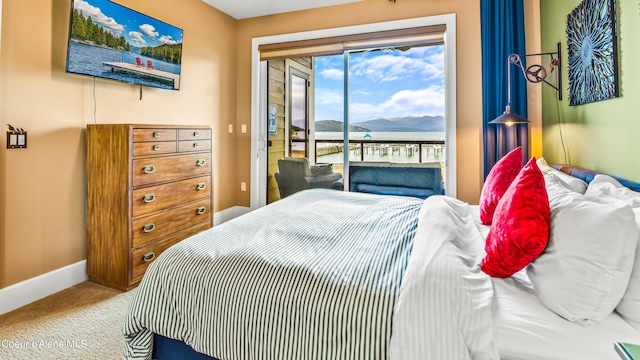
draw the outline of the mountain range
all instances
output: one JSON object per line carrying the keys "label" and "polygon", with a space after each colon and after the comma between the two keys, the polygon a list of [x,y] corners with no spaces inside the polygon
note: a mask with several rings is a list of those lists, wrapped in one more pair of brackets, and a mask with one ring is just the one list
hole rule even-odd
{"label": "mountain range", "polygon": [[[445,123],[443,116],[404,116],[406,117],[383,118],[374,119],[355,123],[349,125],[350,131],[357,132],[443,132]],[[320,120],[315,122],[317,132],[336,132],[343,131],[343,122],[332,120]]]}
{"label": "mountain range", "polygon": [[[317,132],[342,132],[344,128],[344,122],[340,121],[332,120],[322,120],[315,122]],[[351,124],[349,126],[349,131],[354,132],[371,132],[372,130],[368,128],[363,127]]]}

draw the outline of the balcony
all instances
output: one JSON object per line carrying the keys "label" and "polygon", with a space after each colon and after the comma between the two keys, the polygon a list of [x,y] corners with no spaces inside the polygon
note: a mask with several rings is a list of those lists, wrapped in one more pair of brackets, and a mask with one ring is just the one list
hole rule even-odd
{"label": "balcony", "polygon": [[[349,161],[354,162],[379,162],[402,163],[440,163],[443,167],[445,159],[445,142],[441,140],[383,140],[360,139],[356,140],[349,140]],[[344,160],[344,144],[343,140],[315,140],[315,163],[323,163],[342,164]]]}

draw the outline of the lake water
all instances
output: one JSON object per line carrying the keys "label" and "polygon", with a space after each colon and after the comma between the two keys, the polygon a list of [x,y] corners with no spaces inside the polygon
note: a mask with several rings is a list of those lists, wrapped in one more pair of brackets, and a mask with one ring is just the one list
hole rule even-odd
{"label": "lake water", "polygon": [[152,78],[125,73],[112,73],[109,68],[101,63],[105,62],[123,62],[132,64],[136,64],[136,59],[138,56],[146,67],[147,59],[152,61],[154,69],[176,74],[180,74],[180,65],[170,63],[144,56],[139,54],[79,43],[74,41],[69,41],[69,57],[67,65],[67,71],[75,73],[85,74],[93,76],[149,86],[173,89],[173,87],[162,82],[156,81]]}

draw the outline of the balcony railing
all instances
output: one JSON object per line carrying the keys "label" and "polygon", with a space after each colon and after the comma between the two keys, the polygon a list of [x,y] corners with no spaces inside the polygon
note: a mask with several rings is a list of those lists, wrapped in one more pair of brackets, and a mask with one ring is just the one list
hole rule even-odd
{"label": "balcony railing", "polygon": [[[358,140],[349,140],[349,157],[350,161],[386,161],[408,163],[439,162],[444,162],[445,142],[441,140],[382,140],[360,139]],[[315,161],[326,163],[343,163],[344,140],[315,140]]]}

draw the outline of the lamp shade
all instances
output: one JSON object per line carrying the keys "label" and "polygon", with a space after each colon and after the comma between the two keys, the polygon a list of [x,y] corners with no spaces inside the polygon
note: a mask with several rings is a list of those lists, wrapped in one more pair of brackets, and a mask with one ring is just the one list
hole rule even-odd
{"label": "lamp shade", "polygon": [[504,113],[488,123],[491,124],[501,124],[509,126],[514,124],[527,123],[530,122],[525,118],[515,113],[512,113],[510,104],[508,104],[505,109]]}

